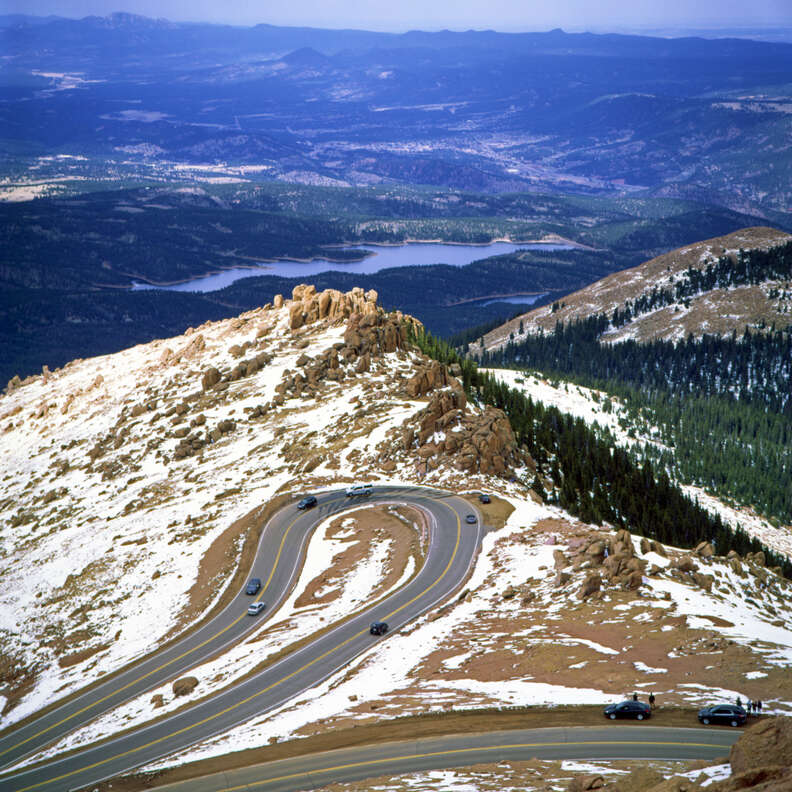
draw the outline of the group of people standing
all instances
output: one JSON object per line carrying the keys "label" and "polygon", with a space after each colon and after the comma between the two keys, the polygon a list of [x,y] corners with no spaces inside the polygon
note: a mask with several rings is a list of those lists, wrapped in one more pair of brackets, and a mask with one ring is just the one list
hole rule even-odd
{"label": "group of people standing", "polygon": [[[745,706],[746,711],[751,714],[758,714],[762,712],[762,700],[752,700],[748,699],[744,706],[740,696],[738,695],[735,700],[735,704],[740,707]],[[653,711],[655,708],[655,696],[653,692],[650,692],[648,698],[648,702]],[[638,693],[634,692],[632,695],[632,701],[639,701]]]}
{"label": "group of people standing", "polygon": [[[651,708],[655,710],[655,697],[653,692],[650,692],[648,698],[648,702]],[[633,693],[632,697],[633,701],[638,701],[638,693]]]}
{"label": "group of people standing", "polygon": [[[759,714],[762,710],[762,700],[752,700],[748,699],[745,705],[745,709],[750,713],[754,713]],[[736,701],[735,700],[736,705],[742,707],[743,705],[742,701],[740,696],[737,696]]]}

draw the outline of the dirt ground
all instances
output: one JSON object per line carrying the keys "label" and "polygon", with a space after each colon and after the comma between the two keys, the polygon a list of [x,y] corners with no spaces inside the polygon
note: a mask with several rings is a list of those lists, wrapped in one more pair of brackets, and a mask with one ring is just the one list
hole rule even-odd
{"label": "dirt ground", "polygon": [[490,504],[484,504],[479,501],[478,496],[468,495],[460,496],[472,505],[482,514],[484,525],[494,530],[498,530],[504,527],[509,517],[514,510],[514,506],[507,501],[492,494]]}
{"label": "dirt ground", "polygon": [[[375,600],[394,585],[402,575],[410,557],[414,559],[414,570],[418,572],[423,562],[423,554],[420,542],[420,526],[421,514],[410,509],[392,510],[390,506],[374,505],[367,507],[363,501],[360,509],[351,513],[345,513],[332,522],[327,531],[328,538],[335,539],[342,537],[348,546],[345,550],[335,555],[324,572],[308,584],[294,604],[298,607],[330,602],[341,595],[341,582],[352,568],[370,555],[373,544],[391,540],[391,550],[385,575],[369,599]],[[350,520],[354,522],[354,532],[350,537],[345,534]]]}

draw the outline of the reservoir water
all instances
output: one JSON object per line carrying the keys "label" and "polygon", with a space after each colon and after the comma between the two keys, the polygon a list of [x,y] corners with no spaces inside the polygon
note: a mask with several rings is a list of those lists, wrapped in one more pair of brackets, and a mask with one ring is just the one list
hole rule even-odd
{"label": "reservoir water", "polygon": [[258,266],[230,268],[219,273],[193,279],[183,283],[167,286],[133,283],[133,289],[163,289],[175,291],[208,292],[224,288],[239,279],[264,275],[273,275],[289,278],[302,278],[333,270],[353,273],[370,274],[388,268],[408,266],[426,266],[436,264],[463,266],[480,259],[526,249],[537,250],[555,250],[572,249],[569,245],[549,243],[527,243],[521,244],[498,242],[485,245],[466,245],[412,242],[401,245],[387,246],[370,245],[345,247],[344,251],[358,252],[366,257],[359,261],[340,263],[325,259],[315,259],[309,262],[287,261],[263,261]]}

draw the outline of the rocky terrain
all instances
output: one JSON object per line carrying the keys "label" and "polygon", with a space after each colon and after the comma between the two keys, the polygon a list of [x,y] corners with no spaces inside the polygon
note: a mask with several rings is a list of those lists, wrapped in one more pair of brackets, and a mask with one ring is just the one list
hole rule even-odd
{"label": "rocky terrain", "polygon": [[[746,229],[678,249],[654,258],[637,267],[613,274],[565,297],[556,304],[543,306],[513,319],[484,335],[484,347],[489,351],[504,346],[511,339],[518,339],[520,326],[526,333],[551,332],[558,322],[567,323],[597,314],[612,316],[615,310],[623,311],[627,302],[674,284],[688,268],[702,269],[724,255],[734,260],[739,250],[768,249],[792,240],[789,234],[770,228],[758,227]],[[740,334],[747,328],[770,326],[783,327],[792,323],[790,308],[790,284],[785,281],[768,281],[760,284],[711,289],[678,304],[665,306],[638,315],[619,327],[609,329],[602,337],[604,341],[616,342],[629,338],[641,341],[660,339],[675,340],[705,334],[727,335],[735,331]]]}
{"label": "rocky terrain", "polygon": [[[524,705],[603,704],[632,692],[655,693],[662,706],[692,706],[742,696],[763,699],[768,713],[792,712],[792,619],[789,584],[759,556],[722,555],[706,542],[689,552],[582,522],[542,500],[525,485],[535,476],[533,460],[518,444],[503,412],[469,403],[453,366],[449,369],[415,351],[409,337],[419,328],[412,318],[380,309],[375,292],[320,292],[305,284],[261,309],[103,358],[74,361],[63,369],[10,383],[0,402],[0,446],[5,459],[0,506],[5,527],[0,545],[3,725],[8,724],[150,649],[209,610],[243,558],[270,500],[364,478],[375,483],[430,483],[471,495],[486,489],[493,503],[479,508],[489,529],[470,579],[458,598],[373,647],[348,667],[282,708],[156,765],[160,768],[263,744],[432,711]],[[319,617],[333,620],[375,592],[400,584],[420,563],[423,529],[413,514],[371,514],[364,508],[349,521],[323,524],[309,544],[306,568],[280,620],[227,653],[71,736],[62,749],[147,720],[228,683],[249,669],[249,641],[265,657],[286,639],[312,632]],[[384,564],[381,549],[403,547],[398,563]]]}
{"label": "rocky terrain", "polygon": [[10,382],[0,402],[0,444],[4,460],[0,509],[5,527],[0,546],[0,573],[3,577],[0,674],[3,720],[6,724],[149,649],[212,606],[254,532],[260,509],[277,493],[335,485],[362,475],[374,481],[460,481],[474,473],[511,475],[525,460],[501,412],[467,405],[457,379],[408,347],[408,329],[415,321],[378,308],[376,293],[324,291],[305,286],[257,311],[187,331],[183,336],[139,346],[113,356],[75,361],[60,370]]}

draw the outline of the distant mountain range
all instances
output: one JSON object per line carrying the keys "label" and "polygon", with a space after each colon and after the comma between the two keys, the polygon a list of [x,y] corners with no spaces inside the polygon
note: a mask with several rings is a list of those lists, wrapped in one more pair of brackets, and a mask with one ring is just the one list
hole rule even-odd
{"label": "distant mountain range", "polygon": [[115,178],[142,162],[255,164],[268,179],[341,186],[392,183],[441,186],[486,192],[553,191],[593,194],[649,194],[715,203],[777,223],[792,205],[792,148],[790,144],[792,44],[733,39],[663,38],[629,35],[577,33],[500,33],[492,31],[385,33],[260,25],[248,28],[155,20],[124,13],[103,17],[30,21],[24,17],[8,17],[0,28],[0,45],[5,57],[0,73],[0,120],[5,130],[0,150],[14,164],[8,175],[38,164],[37,156],[54,153],[92,158],[87,178]]}

